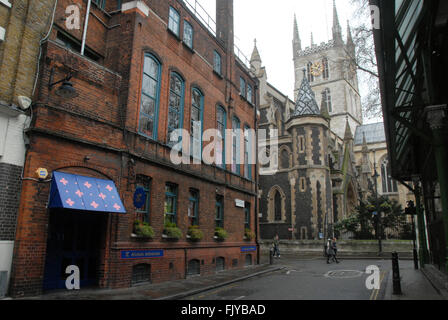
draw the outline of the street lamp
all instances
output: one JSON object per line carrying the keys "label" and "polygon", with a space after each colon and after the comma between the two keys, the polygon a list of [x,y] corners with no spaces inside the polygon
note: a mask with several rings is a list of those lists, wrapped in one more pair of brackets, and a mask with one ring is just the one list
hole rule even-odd
{"label": "street lamp", "polygon": [[379,250],[378,255],[381,256],[382,254],[382,250],[381,221],[381,213],[379,208],[378,189],[377,182],[377,178],[380,176],[377,172],[375,154],[374,152],[374,175],[371,177],[374,179],[375,191],[376,211],[376,217],[377,223],[376,234],[378,238],[378,242]]}

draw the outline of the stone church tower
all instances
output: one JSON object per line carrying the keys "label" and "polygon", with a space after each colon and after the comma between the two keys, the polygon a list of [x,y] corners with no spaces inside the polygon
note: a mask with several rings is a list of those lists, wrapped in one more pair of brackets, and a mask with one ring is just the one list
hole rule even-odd
{"label": "stone church tower", "polygon": [[323,237],[327,224],[332,220],[332,187],[328,159],[329,145],[329,119],[324,107],[321,111],[316,101],[314,94],[306,77],[303,78],[298,94],[294,112],[286,123],[286,128],[292,139],[292,148],[293,155],[291,168],[288,173],[291,184],[292,216],[293,226],[296,231],[295,235],[302,239],[315,239]]}
{"label": "stone church tower", "polygon": [[[347,37],[344,43],[341,27],[335,2],[334,1],[333,12],[333,18],[332,39],[325,43],[315,44],[311,34],[311,45],[303,49],[296,17],[294,19],[293,56],[295,72],[295,97],[297,95],[304,77],[306,77],[316,95],[324,94],[323,104],[324,102],[331,117],[333,130],[341,140],[344,138],[346,118],[348,117],[351,131],[355,132],[357,127],[361,125],[363,120],[362,109],[357,76],[357,68],[353,58],[355,57],[355,47],[348,22],[347,23]],[[301,70],[306,69],[305,75]]]}

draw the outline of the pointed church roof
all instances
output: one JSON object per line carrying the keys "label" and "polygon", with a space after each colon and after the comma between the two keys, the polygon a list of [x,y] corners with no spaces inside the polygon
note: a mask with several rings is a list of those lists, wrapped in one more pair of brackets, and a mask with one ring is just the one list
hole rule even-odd
{"label": "pointed church roof", "polygon": [[259,52],[257,48],[256,41],[256,39],[254,39],[254,47],[251,58],[250,62],[254,62],[256,61],[261,62],[261,58]]}
{"label": "pointed church roof", "polygon": [[315,95],[310,85],[306,76],[306,70],[303,70],[304,75],[302,83],[298,94],[294,112],[293,116],[295,117],[299,116],[314,115],[320,115],[319,107],[315,99]]}

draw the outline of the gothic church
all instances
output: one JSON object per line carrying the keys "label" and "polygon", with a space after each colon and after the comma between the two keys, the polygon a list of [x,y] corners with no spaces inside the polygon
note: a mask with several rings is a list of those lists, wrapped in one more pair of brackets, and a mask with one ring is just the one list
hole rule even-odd
{"label": "gothic church", "polygon": [[[274,138],[279,140],[278,154],[271,154],[278,166],[278,170],[272,170],[272,166],[263,168],[260,178],[261,195],[260,200],[260,230],[262,239],[272,239],[276,233],[281,239],[302,240],[316,240],[333,235],[333,224],[351,214],[361,198],[372,191],[372,167],[366,135],[368,127],[363,126],[363,118],[356,66],[353,60],[355,49],[349,26],[347,24],[347,36],[344,42],[336,8],[334,4],[332,39],[326,43],[315,44],[311,36],[311,46],[303,49],[295,16],[294,21],[293,55],[295,72],[295,96],[293,101],[278,90],[267,81],[267,70],[262,65],[261,57],[255,44],[251,59],[252,72],[260,81],[260,129],[266,129],[271,133],[260,146],[266,145]],[[380,143],[379,137],[374,137],[370,144]],[[278,136],[274,137],[271,130],[278,130]],[[356,149],[355,140],[359,143]]]}

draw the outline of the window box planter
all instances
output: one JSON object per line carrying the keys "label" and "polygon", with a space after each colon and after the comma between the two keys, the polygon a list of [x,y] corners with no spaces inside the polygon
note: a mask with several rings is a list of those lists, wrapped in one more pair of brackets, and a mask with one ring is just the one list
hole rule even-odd
{"label": "window box planter", "polygon": [[222,228],[216,228],[215,231],[214,239],[217,241],[225,241],[228,235],[226,231]]}
{"label": "window box planter", "polygon": [[188,231],[187,235],[187,239],[193,242],[197,242],[203,239],[203,233],[199,228],[198,226],[191,226]]}
{"label": "window box planter", "polygon": [[182,238],[182,231],[173,223],[167,223],[164,228],[162,235],[162,238],[168,240],[176,241]]}
{"label": "window box planter", "polygon": [[148,223],[136,220],[134,223],[133,233],[131,235],[132,238],[141,239],[152,240],[154,237],[154,231],[153,229]]}
{"label": "window box planter", "polygon": [[245,229],[244,240],[247,241],[251,241],[255,239],[255,233],[249,229]]}

